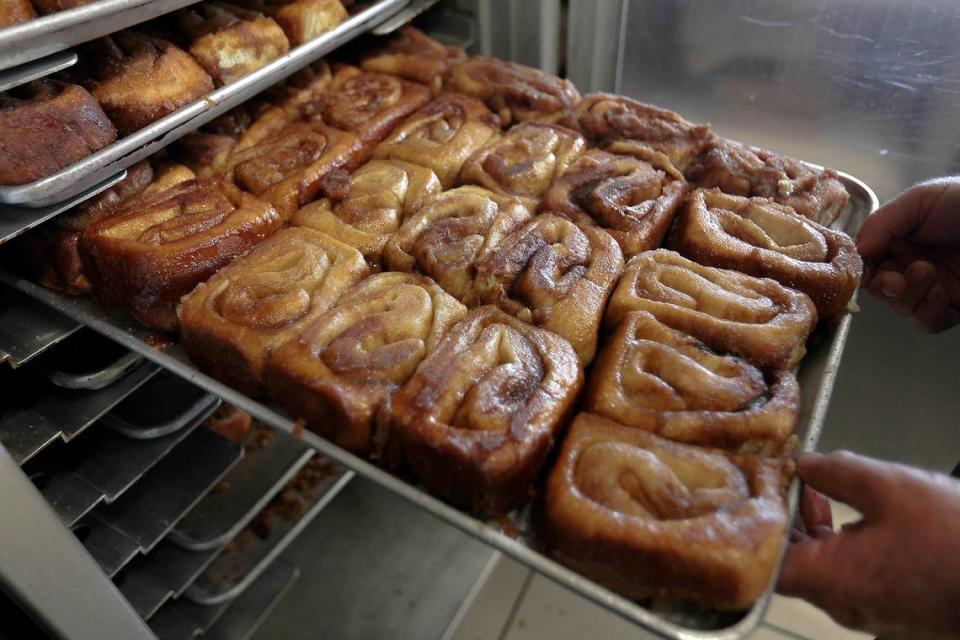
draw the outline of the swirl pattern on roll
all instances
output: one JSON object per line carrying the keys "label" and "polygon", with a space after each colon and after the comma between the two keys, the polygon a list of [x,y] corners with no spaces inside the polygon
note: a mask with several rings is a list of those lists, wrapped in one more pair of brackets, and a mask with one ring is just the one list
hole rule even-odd
{"label": "swirl pattern on roll", "polygon": [[638,158],[613,154],[593,149],[575,162],[564,175],[551,186],[543,199],[542,210],[563,216],[583,226],[594,224],[604,229],[618,242],[625,256],[629,258],[643,251],[659,247],[686,193],[686,182],[676,179],[663,170]]}
{"label": "swirl pattern on roll", "polygon": [[339,300],[335,306],[313,320],[295,337],[273,351],[268,361],[265,379],[274,398],[296,416],[305,419],[309,428],[351,451],[365,454],[373,451],[373,436],[376,413],[398,388],[410,378],[422,360],[433,351],[446,331],[465,315],[466,309],[430,279],[420,275],[400,273],[382,273],[368,277]]}
{"label": "swirl pattern on roll", "polygon": [[779,454],[790,448],[799,408],[800,393],[796,378],[787,371],[764,372],[741,358],[713,351],[698,339],[662,324],[650,313],[638,311],[627,314],[601,350],[588,379],[583,409],[629,426],[653,432],[671,440],[750,453]]}
{"label": "swirl pattern on roll", "polygon": [[550,330],[562,336],[571,343],[585,365],[593,359],[605,303],[623,268],[623,257],[615,241],[605,232],[595,227],[581,227],[558,216],[543,214],[531,220],[506,237],[497,247],[478,263],[473,295],[482,303],[493,304],[522,320]]}
{"label": "swirl pattern on roll", "polygon": [[771,278],[784,285],[805,292],[816,304],[819,318],[831,318],[843,313],[857,288],[863,265],[853,240],[844,233],[832,230],[799,215],[790,207],[777,204],[765,198],[748,198],[728,195],[717,190],[699,189],[690,194],[671,234],[670,247],[702,264],[731,269],[752,275]]}
{"label": "swirl pattern on roll", "polygon": [[836,173],[828,169],[818,169],[797,160],[776,153],[713,136],[711,143],[697,160],[686,169],[687,179],[697,186],[708,188],[718,187],[724,192],[734,195],[772,198],[776,202],[789,206],[805,217],[824,225],[830,225],[841,214],[849,199],[849,194]]}
{"label": "swirl pattern on roll", "polygon": [[580,99],[580,94],[571,82],[535,68],[486,56],[477,55],[454,67],[444,82],[444,89],[474,96],[482,100],[498,116],[505,127],[516,123],[529,122],[553,123],[573,127],[577,126],[572,110]]}
{"label": "swirl pattern on roll", "polygon": [[526,500],[543,463],[575,401],[582,384],[582,368],[572,347],[560,336],[524,323],[489,305],[471,311],[451,331],[394,398],[389,418],[388,449],[398,449],[411,470],[429,489],[455,505],[486,515],[501,515]]}
{"label": "swirl pattern on roll", "polygon": [[648,311],[664,324],[695,337],[714,349],[740,356],[761,367],[790,368],[802,359],[806,338],[817,322],[816,308],[808,296],[769,279],[755,277],[734,271],[704,266],[687,259],[675,252],[661,249],[640,254],[630,260],[607,308],[605,324],[613,328],[630,311]]}
{"label": "swirl pattern on roll", "polygon": [[468,304],[473,304],[472,288],[477,263],[493,250],[508,234],[531,217],[531,213],[517,199],[500,196],[479,187],[466,186],[447,191],[435,197],[408,219],[387,243],[383,255],[385,267],[393,271],[420,272],[436,280],[448,293]]}
{"label": "swirl pattern on roll", "polygon": [[221,179],[194,179],[182,182],[162,191],[136,198],[116,215],[87,227],[80,236],[79,249],[88,276],[97,295],[107,301],[127,307],[138,321],[152,328],[172,330],[177,327],[176,306],[180,298],[218,270],[277,230],[283,223],[273,207]]}
{"label": "swirl pattern on roll", "polygon": [[460,48],[445,45],[427,36],[413,26],[406,26],[381,49],[376,51],[362,59],[361,66],[364,70],[394,75],[428,86],[436,93],[441,89],[443,78],[450,67],[467,59],[466,53]]}
{"label": "swirl pattern on roll", "polygon": [[568,168],[586,150],[586,142],[579,133],[560,126],[535,123],[514,126],[503,134],[495,137],[486,145],[467,160],[460,174],[460,183],[477,185],[503,195],[520,198],[532,210],[536,210],[542,197],[554,180],[565,173]]}
{"label": "swirl pattern on roll", "polygon": [[305,226],[321,231],[359,250],[373,267],[379,268],[384,247],[394,232],[398,230],[403,221],[424,206],[426,202],[442,190],[439,181],[431,169],[405,162],[374,160],[349,175],[342,173],[330,173],[323,183],[327,197],[310,204],[297,211],[292,221],[294,225]]}
{"label": "swirl pattern on roll", "polygon": [[366,264],[358,251],[319,232],[304,228],[288,228],[277,233],[197,287],[181,301],[178,311],[183,346],[192,360],[204,370],[249,395],[264,394],[263,371],[270,351],[295,335],[314,318],[326,311],[369,272]]}
{"label": "swirl pattern on roll", "polygon": [[549,553],[557,560],[629,598],[684,600],[723,610],[747,608],[767,590],[787,531],[786,501],[783,496],[791,464],[783,459],[735,454],[671,442],[646,431],[628,428],[591,414],[580,414],[573,422],[558,459],[548,479],[543,504],[543,538]]}
{"label": "swirl pattern on roll", "polygon": [[466,95],[450,93],[442,93],[398,126],[374,151],[374,158],[406,161],[429,168],[435,172],[445,189],[452,187],[465,161],[489,140],[499,128],[499,119],[478,100]]}

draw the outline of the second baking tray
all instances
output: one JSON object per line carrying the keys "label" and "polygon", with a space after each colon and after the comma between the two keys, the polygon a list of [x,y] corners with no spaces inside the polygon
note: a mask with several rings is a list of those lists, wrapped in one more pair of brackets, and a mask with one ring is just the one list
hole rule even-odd
{"label": "second baking tray", "polygon": [[[572,590],[636,624],[664,637],[679,640],[734,640],[746,637],[762,619],[772,593],[773,575],[768,593],[747,612],[723,614],[690,607],[652,608],[624,598],[554,561],[538,550],[527,508],[512,514],[505,533],[499,521],[482,521],[439,500],[423,490],[344,450],[313,433],[297,427],[292,419],[275,406],[245,396],[196,369],[178,344],[162,351],[150,346],[144,339],[151,334],[122,312],[103,308],[93,300],[70,297],[44,288],[1,271],[0,279],[130,348],[276,428],[293,434],[314,449],[379,484]],[[821,432],[851,321],[849,313],[833,326],[824,328],[808,343],[808,352],[797,373],[802,391],[802,403],[797,429],[801,451],[813,451]],[[876,195],[867,185],[850,175],[840,174],[852,198],[835,226],[853,236],[868,215],[878,207]],[[790,497],[791,513],[796,507],[798,484],[795,480]]]}

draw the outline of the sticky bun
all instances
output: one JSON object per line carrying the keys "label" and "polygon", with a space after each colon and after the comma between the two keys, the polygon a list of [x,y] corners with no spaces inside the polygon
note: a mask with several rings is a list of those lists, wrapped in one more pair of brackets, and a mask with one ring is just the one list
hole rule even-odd
{"label": "sticky bun", "polygon": [[334,28],[349,17],[343,3],[339,0],[239,0],[238,4],[260,11],[272,17],[284,31],[291,45],[295,47],[305,43]]}
{"label": "sticky bun", "polygon": [[460,48],[445,45],[427,36],[414,27],[408,26],[401,29],[399,33],[389,41],[385,47],[362,58],[361,65],[363,70],[393,75],[428,86],[436,93],[440,91],[444,76],[451,67],[467,59],[466,53]]}
{"label": "sticky bun", "polygon": [[33,6],[29,0],[0,0],[0,28],[15,25],[36,18],[37,14]]}
{"label": "sticky bun", "polygon": [[45,15],[70,9],[92,3],[96,0],[32,0],[32,4],[38,13]]}

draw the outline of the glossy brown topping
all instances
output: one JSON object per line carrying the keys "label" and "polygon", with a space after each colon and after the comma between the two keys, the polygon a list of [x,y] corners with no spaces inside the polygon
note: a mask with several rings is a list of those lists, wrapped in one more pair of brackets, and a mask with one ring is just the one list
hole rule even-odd
{"label": "glossy brown topping", "polygon": [[361,65],[364,70],[394,75],[425,85],[436,91],[440,90],[443,77],[451,66],[467,59],[466,53],[458,47],[447,46],[427,36],[414,27],[405,26],[388,43],[385,48],[363,58]]}
{"label": "glossy brown topping", "polygon": [[89,4],[95,0],[32,0],[33,5],[39,13],[45,15]]}
{"label": "glossy brown topping", "polygon": [[37,17],[37,14],[30,0],[4,0],[0,5],[3,8],[0,11],[0,27],[4,27],[9,26],[27,21]]}

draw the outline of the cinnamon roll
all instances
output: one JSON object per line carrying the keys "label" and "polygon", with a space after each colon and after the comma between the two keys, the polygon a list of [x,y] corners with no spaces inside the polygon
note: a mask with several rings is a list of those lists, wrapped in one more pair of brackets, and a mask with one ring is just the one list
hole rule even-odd
{"label": "cinnamon roll", "polygon": [[433,351],[446,331],[465,315],[466,309],[429,278],[413,274],[382,273],[368,277],[340,299],[335,306],[312,321],[300,334],[273,351],[268,361],[265,379],[273,397],[295,415],[305,419],[309,428],[350,451],[366,454],[372,451],[375,414],[395,391],[408,380],[422,360]]}
{"label": "cinnamon roll", "polygon": [[585,366],[591,361],[596,350],[597,338],[605,304],[624,266],[622,254],[614,240],[605,232],[595,227],[580,227],[569,221],[551,214],[543,214],[529,221],[507,236],[477,262],[474,293],[481,303],[495,304],[508,313],[522,320],[555,332],[570,342]]}
{"label": "cinnamon roll", "polygon": [[167,41],[130,31],[121,31],[99,41],[85,50],[82,64],[92,78],[91,91],[121,134],[130,134],[212,91],[214,87],[212,78],[190,55]]}
{"label": "cinnamon roll", "polygon": [[607,341],[589,375],[583,409],[633,427],[643,429],[675,441],[734,450],[746,453],[779,454],[791,449],[800,400],[799,386],[794,376],[784,370],[768,374],[739,357],[713,351],[698,339],[664,325],[648,312],[636,311],[627,314]]}
{"label": "cinnamon roll", "polygon": [[297,211],[292,221],[296,225],[305,226],[321,231],[359,250],[372,266],[380,268],[383,250],[391,235],[398,230],[403,220],[419,210],[433,196],[440,192],[441,188],[438,178],[430,169],[405,162],[384,160],[375,160],[366,164],[349,176],[344,173],[335,180],[332,173],[324,183],[327,197],[310,204]]}
{"label": "cinnamon roll", "polygon": [[365,56],[360,63],[363,70],[393,75],[428,86],[436,93],[441,90],[443,78],[452,66],[466,60],[466,54],[461,48],[445,45],[427,36],[413,26],[406,26],[399,31],[397,35],[391,38],[385,47]]}
{"label": "cinnamon roll", "polygon": [[548,553],[562,563],[605,586],[631,598],[692,602],[724,611],[748,608],[770,585],[788,527],[785,487],[792,469],[788,460],[736,454],[671,442],[643,430],[626,428],[591,414],[579,414],[574,421],[545,487],[541,533]]}
{"label": "cinnamon roll", "polygon": [[273,86],[261,94],[271,103],[284,109],[292,119],[299,117],[301,105],[314,99],[329,90],[333,80],[333,76],[330,66],[325,61],[320,60],[294,73],[283,82]]}
{"label": "cinnamon roll", "polygon": [[557,214],[583,225],[594,224],[606,230],[618,243],[625,256],[629,258],[638,253],[659,247],[675,215],[682,203],[687,187],[683,179],[676,179],[660,166],[632,157],[617,155],[598,150],[591,150],[571,166],[563,177],[554,182],[544,197],[542,210]]}
{"label": "cinnamon roll", "polygon": [[804,354],[805,340],[817,321],[815,306],[808,296],[769,279],[755,277],[734,271],[703,266],[687,259],[675,252],[661,249],[640,254],[630,260],[612,296],[605,315],[606,326],[613,328],[630,310],[649,311],[663,324],[698,338],[712,349],[740,356],[761,367],[788,368],[797,364]]}
{"label": "cinnamon roll", "polygon": [[393,133],[377,146],[374,152],[374,158],[407,161],[429,168],[435,172],[445,189],[452,187],[464,163],[468,157],[490,139],[499,126],[499,120],[477,99],[460,94],[442,93],[398,126]]}
{"label": "cinnamon roll", "polygon": [[532,216],[519,200],[498,195],[479,187],[465,186],[444,192],[433,198],[406,220],[397,232],[387,242],[383,254],[385,267],[394,271],[412,272],[418,271],[433,278],[441,287],[459,300],[471,304],[473,300],[471,290],[478,262],[489,253],[512,231]]}
{"label": "cinnamon roll", "polygon": [[229,84],[258,69],[287,52],[290,46],[286,36],[278,24],[272,19],[257,12],[217,2],[204,2],[179,13],[176,25],[178,34],[185,40],[184,44],[186,49],[211,77],[218,86]]}
{"label": "cinnamon roll", "polygon": [[89,4],[96,0],[32,0],[33,5],[38,12],[45,15]]}
{"label": "cinnamon roll", "polygon": [[528,499],[537,476],[574,405],[583,380],[582,366],[570,345],[558,336],[520,321],[489,305],[473,310],[449,332],[433,354],[426,358],[407,384],[395,396],[389,416],[388,448],[399,449],[406,464],[426,487],[446,501],[473,512],[494,516],[504,514]]}
{"label": "cinnamon roll", "polygon": [[576,120],[573,114],[573,107],[581,98],[575,86],[569,81],[532,67],[509,62],[486,56],[474,56],[452,68],[444,82],[444,89],[474,96],[482,100],[498,116],[505,127],[518,122],[537,122],[554,123],[576,128]]}
{"label": "cinnamon roll", "polygon": [[238,3],[269,15],[278,23],[285,33],[291,45],[295,47],[310,41],[337,26],[349,17],[343,3],[339,0],[237,0]]}
{"label": "cinnamon roll", "polygon": [[282,222],[275,209],[223,180],[201,178],[182,182],[162,191],[132,201],[116,215],[89,226],[80,234],[79,249],[85,270],[96,294],[107,302],[125,306],[140,323],[152,328],[172,331],[177,328],[176,306],[180,298],[218,270],[277,230]]}
{"label": "cinnamon roll", "polygon": [[763,198],[748,198],[728,195],[717,190],[698,189],[689,196],[671,234],[670,247],[702,264],[735,270],[755,276],[772,278],[784,285],[804,292],[814,301],[820,318],[831,318],[843,313],[857,288],[863,265],[853,240],[844,233],[833,230],[800,216],[791,208]]}
{"label": "cinnamon roll", "polygon": [[318,119],[329,126],[355,133],[364,143],[375,144],[384,138],[403,120],[430,100],[430,91],[423,86],[388,75],[364,72],[354,67],[344,67],[335,74],[328,90],[301,104],[300,115],[307,119]]}
{"label": "cinnamon roll", "polygon": [[187,134],[176,142],[172,150],[175,157],[201,177],[212,177],[218,175],[223,169],[228,158],[239,140],[254,123],[272,107],[271,103],[258,99],[247,101],[205,124],[199,129]]}
{"label": "cinnamon roll", "polygon": [[46,177],[108,145],[117,139],[117,131],[94,97],[80,86],[51,80],[39,80],[0,95],[0,184],[12,185],[28,183]]}
{"label": "cinnamon roll", "polygon": [[691,183],[701,187],[719,187],[722,191],[734,195],[772,198],[775,202],[789,206],[805,217],[826,226],[830,225],[841,214],[849,199],[849,195],[836,173],[828,169],[817,169],[800,161],[770,151],[715,137],[704,152],[685,172]]}
{"label": "cinnamon roll", "polygon": [[15,25],[36,18],[37,14],[29,0],[0,0],[0,28]]}
{"label": "cinnamon roll", "polygon": [[255,247],[251,252],[222,269],[183,298],[178,308],[182,343],[189,357],[203,369],[248,395],[264,394],[263,373],[268,355],[275,348],[298,334],[306,325],[333,306],[340,297],[355,286],[369,271],[358,251],[319,232],[304,228],[289,228],[280,231]]}
{"label": "cinnamon roll", "polygon": [[595,93],[587,96],[576,105],[575,112],[581,130],[594,141],[604,143],[620,140],[636,141],[649,147],[653,151],[662,154],[682,172],[701,153],[710,141],[710,126],[690,123],[674,112],[647,104],[627,97],[601,93]]}
{"label": "cinnamon roll", "polygon": [[496,136],[468,159],[460,173],[460,183],[478,185],[499,194],[519,198],[532,210],[537,210],[541,198],[555,179],[564,174],[570,166],[586,150],[586,142],[580,134],[561,126],[535,123],[527,123],[512,127],[502,135]]}

